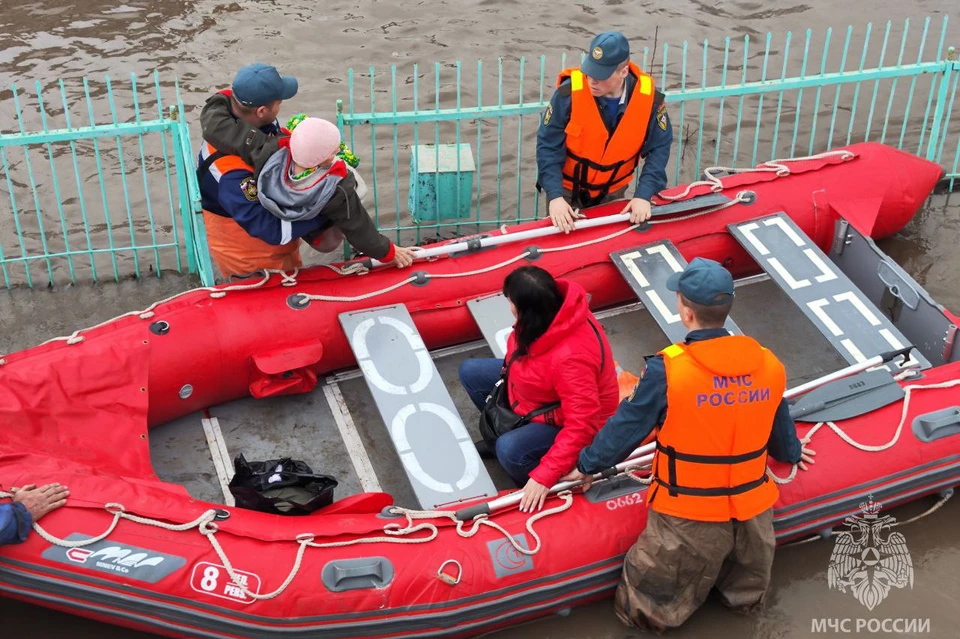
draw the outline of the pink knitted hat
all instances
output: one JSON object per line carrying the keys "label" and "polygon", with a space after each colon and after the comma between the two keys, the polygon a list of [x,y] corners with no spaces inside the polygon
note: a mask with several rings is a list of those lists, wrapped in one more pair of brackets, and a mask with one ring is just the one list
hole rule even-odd
{"label": "pink knitted hat", "polygon": [[301,166],[311,168],[317,166],[337,152],[341,141],[340,133],[336,125],[326,120],[319,118],[308,117],[298,124],[292,132],[290,142],[290,150],[294,162]]}

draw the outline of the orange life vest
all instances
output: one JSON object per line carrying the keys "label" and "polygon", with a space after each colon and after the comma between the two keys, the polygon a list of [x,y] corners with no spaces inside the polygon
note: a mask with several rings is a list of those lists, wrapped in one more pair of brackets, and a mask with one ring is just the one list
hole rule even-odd
{"label": "orange life vest", "polygon": [[600,200],[607,195],[628,185],[639,162],[641,148],[644,143],[655,100],[655,90],[653,78],[643,72],[631,61],[628,68],[636,78],[636,83],[623,116],[613,133],[609,133],[584,75],[576,68],[565,69],[558,77],[558,87],[569,77],[571,92],[571,115],[565,130],[567,158],[563,170],[563,187],[573,193],[574,200],[583,203]]}
{"label": "orange life vest", "polygon": [[[297,240],[280,245],[272,245],[250,235],[232,218],[204,210],[203,215],[209,251],[213,260],[223,277],[248,274],[260,269],[277,269],[289,271],[302,266],[299,250],[301,241]],[[236,170],[247,170],[253,176],[254,168],[235,155],[220,155],[211,144],[204,142],[204,165],[201,169],[210,171],[217,182],[228,172]],[[208,161],[210,157],[216,157],[213,161]]]}
{"label": "orange life vest", "polygon": [[750,337],[729,336],[687,344],[674,344],[661,351],[665,363],[667,386],[667,415],[658,435],[653,468],[654,479],[648,500],[651,508],[659,513],[692,520],[713,522],[751,519],[774,505],[779,491],[766,474],[767,449],[775,414],[785,389],[786,379],[784,367],[776,357]]}

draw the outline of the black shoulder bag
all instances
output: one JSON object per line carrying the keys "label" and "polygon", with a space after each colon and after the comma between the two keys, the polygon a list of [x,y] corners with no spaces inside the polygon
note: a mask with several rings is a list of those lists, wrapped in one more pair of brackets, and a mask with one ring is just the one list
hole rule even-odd
{"label": "black shoulder bag", "polygon": [[[562,405],[559,401],[544,405],[524,415],[519,415],[513,410],[520,401],[515,401],[511,404],[508,397],[507,382],[510,367],[516,358],[516,353],[504,367],[500,378],[491,391],[482,410],[480,411],[479,430],[483,439],[492,449],[497,438],[510,431],[525,425],[539,417],[557,409]],[[588,321],[600,344],[601,358],[600,371],[604,371],[605,361],[605,351],[599,331],[592,321]]]}

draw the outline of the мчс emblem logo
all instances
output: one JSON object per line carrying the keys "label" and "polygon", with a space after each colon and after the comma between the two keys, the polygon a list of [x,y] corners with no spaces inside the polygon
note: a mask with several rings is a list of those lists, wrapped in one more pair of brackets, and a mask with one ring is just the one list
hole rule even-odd
{"label": "\u043c\u0447\u0441 emblem logo", "polygon": [[887,597],[892,588],[913,587],[913,571],[912,560],[903,534],[892,530],[896,523],[895,517],[879,514],[882,504],[874,501],[871,494],[866,503],[861,503],[860,508],[863,514],[847,517],[845,521],[851,529],[839,533],[830,559],[828,571],[829,588],[851,593],[871,611]]}

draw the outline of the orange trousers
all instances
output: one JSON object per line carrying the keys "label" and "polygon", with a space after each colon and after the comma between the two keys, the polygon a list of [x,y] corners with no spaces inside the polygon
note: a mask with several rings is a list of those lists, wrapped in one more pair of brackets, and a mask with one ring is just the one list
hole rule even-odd
{"label": "orange trousers", "polygon": [[209,250],[213,260],[224,278],[236,275],[245,275],[260,269],[277,269],[289,271],[302,266],[299,250],[300,240],[295,240],[284,245],[271,245],[250,235],[231,218],[218,215],[205,210],[203,212]]}

